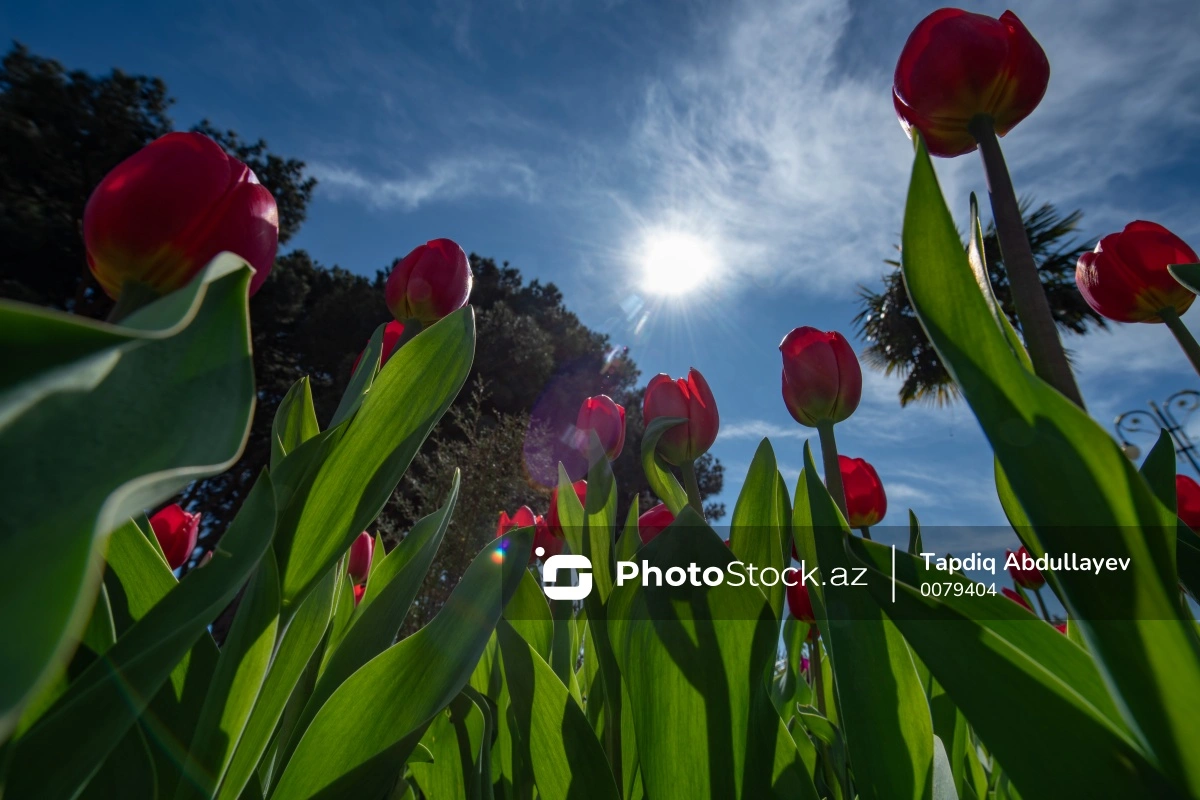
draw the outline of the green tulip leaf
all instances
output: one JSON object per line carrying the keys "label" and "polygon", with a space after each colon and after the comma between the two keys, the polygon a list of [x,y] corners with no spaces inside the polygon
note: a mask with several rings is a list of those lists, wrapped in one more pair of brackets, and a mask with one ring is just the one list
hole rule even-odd
{"label": "green tulip leaf", "polygon": [[275,415],[272,426],[270,469],[274,471],[285,456],[301,444],[319,433],[319,425],[317,420],[311,392],[311,382],[307,376],[297,381],[289,390],[280,403]]}
{"label": "green tulip leaf", "polygon": [[132,314],[119,326],[18,303],[0,301],[0,463],[11,465],[0,488],[0,608],[21,608],[21,613],[0,615],[0,661],[6,668],[0,687],[0,740],[13,730],[22,704],[42,679],[50,680],[72,650],[87,621],[100,581],[99,557],[108,534],[128,518],[163,501],[190,482],[223,471],[239,457],[251,420],[254,398],[248,319],[247,289],[251,271],[240,258],[223,253],[185,287]]}
{"label": "green tulip leaf", "polygon": [[[488,748],[484,745],[489,725],[486,712],[466,693],[469,687],[465,687],[443,712],[438,714],[426,732],[423,742],[428,749],[428,758],[423,757],[418,761],[408,759],[413,779],[426,797],[435,798],[442,797],[475,800],[482,797],[482,785],[485,778],[482,771],[484,756]],[[490,787],[491,778],[490,770],[485,779]]]}
{"label": "green tulip leaf", "polygon": [[[784,551],[790,548],[791,518],[790,500],[780,478],[774,452],[768,440],[763,439],[756,451],[734,509],[730,527],[730,547],[737,558],[760,569],[770,568],[780,573],[786,565]],[[761,587],[776,618],[782,621],[785,587],[780,579],[774,586]]]}
{"label": "green tulip leaf", "polygon": [[1168,265],[1168,271],[1176,281],[1194,294],[1200,294],[1200,263],[1194,263],[1190,264]]}
{"label": "green tulip leaf", "polygon": [[669,508],[673,515],[677,515],[688,502],[686,493],[668,464],[657,452],[657,443],[666,431],[688,421],[682,418],[669,418],[661,417],[653,420],[643,433],[641,449],[641,459],[644,471],[652,492]]}
{"label": "green tulip leaf", "polygon": [[95,773],[197,639],[207,635],[206,628],[251,576],[269,545],[276,519],[270,479],[264,474],[256,483],[222,540],[211,562],[191,573],[130,627],[107,652],[79,676],[51,708],[15,744],[5,797],[68,798]]}
{"label": "green tulip leaf", "polygon": [[421,444],[457,395],[469,371],[474,349],[474,317],[469,306],[448,316],[423,331],[392,356],[373,383],[341,437],[317,466],[306,492],[296,495],[281,513],[280,562],[284,606],[294,606],[375,519],[391,495]]}
{"label": "green tulip leaf", "polygon": [[[272,800],[374,796],[387,790],[433,717],[453,700],[470,678],[509,597],[514,593],[530,556],[532,540],[529,529],[521,529],[492,542],[472,562],[441,610],[428,625],[372,659],[338,687],[318,712],[283,771]],[[420,339],[420,335],[389,361],[389,367]]]}
{"label": "green tulip leaf", "polygon": [[1156,497],[1111,437],[1082,410],[1022,366],[999,327],[979,322],[991,316],[970,268],[923,144],[918,144],[903,232],[902,270],[915,313],[992,445],[1016,504],[1030,524],[1032,534],[1045,552],[1097,558],[1129,558],[1129,569],[1093,574],[1064,570],[1055,575],[1056,587],[1131,725],[1172,779],[1194,793],[1200,793],[1200,764],[1185,744],[1200,739],[1200,717],[1189,710],[1200,706],[1200,638],[1180,607],[1175,566],[1176,518]]}

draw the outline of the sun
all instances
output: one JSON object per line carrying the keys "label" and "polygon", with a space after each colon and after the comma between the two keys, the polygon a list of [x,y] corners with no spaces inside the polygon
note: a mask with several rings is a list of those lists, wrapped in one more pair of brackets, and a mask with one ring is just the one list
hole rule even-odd
{"label": "sun", "polygon": [[680,231],[658,231],[647,234],[640,256],[640,267],[642,271],[642,287],[648,293],[658,295],[682,295],[697,289],[713,278],[718,270],[719,264],[714,246],[700,236]]}

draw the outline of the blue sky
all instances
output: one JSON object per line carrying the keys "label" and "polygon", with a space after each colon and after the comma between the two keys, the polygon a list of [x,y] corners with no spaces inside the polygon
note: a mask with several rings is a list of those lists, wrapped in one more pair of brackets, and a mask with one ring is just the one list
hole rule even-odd
{"label": "blue sky", "polygon": [[[891,110],[891,71],[908,32],[936,3],[811,0],[718,3],[510,0],[378,4],[246,1],[181,4],[8,3],[0,12],[0,33],[75,68],[159,74],[179,101],[171,114],[180,127],[206,118],[306,161],[320,181],[305,227],[292,243],[326,262],[369,274],[428,238],[450,236],[477,253],[511,261],[528,277],[556,282],[584,321],[629,347],[646,378],[661,370],[678,377],[692,364],[705,373],[719,400],[723,431],[714,451],[726,465],[729,509],[759,438],[771,435],[785,474],[793,482],[809,430],[793,424],[779,397],[779,339],[798,324],[852,333],[856,285],[877,283],[899,234],[912,151]],[[1053,69],[1048,92],[1039,109],[1003,141],[1019,192],[1084,213],[1083,232],[1090,242],[1136,218],[1159,221],[1199,248],[1200,122],[1200,6],[1192,0],[1137,3],[1095,0],[1085,4],[1023,2],[1012,7],[1046,49]],[[875,463],[891,498],[890,524],[903,525],[910,505],[927,525],[992,526],[1004,523],[992,490],[990,454],[967,408],[898,407],[895,381],[868,371],[862,407],[839,431],[841,450]],[[1069,341],[1091,413],[1106,426],[1119,411],[1200,383],[1163,327],[1142,325]],[[649,294],[638,254],[663,231],[685,232],[711,252],[716,271],[692,293],[674,300]],[[970,191],[986,193],[976,155],[936,163],[950,206],[962,220]],[[1016,541],[996,528],[947,538],[944,547],[987,549]],[[998,16],[1006,6],[986,1],[966,7]]]}

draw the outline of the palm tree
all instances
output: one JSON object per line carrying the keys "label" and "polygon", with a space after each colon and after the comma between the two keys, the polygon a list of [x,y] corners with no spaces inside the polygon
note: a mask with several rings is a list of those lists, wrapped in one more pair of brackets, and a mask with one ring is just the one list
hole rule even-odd
{"label": "palm tree", "polygon": [[[916,317],[906,290],[898,260],[885,260],[893,269],[883,277],[883,288],[879,292],[860,284],[859,291],[861,309],[854,319],[861,336],[870,343],[862,355],[869,365],[888,374],[899,374],[905,378],[898,394],[902,407],[914,401],[924,401],[944,405],[958,398],[958,391]],[[1105,321],[1088,306],[1078,291],[1074,279],[1076,261],[1084,247],[1075,234],[1082,215],[1078,210],[1062,216],[1052,204],[1045,203],[1030,213],[1031,202],[1027,199],[1021,202],[1021,211],[1044,288],[1056,322],[1061,330],[1081,335],[1096,327],[1106,328]],[[984,249],[991,279],[998,301],[1013,325],[1020,330],[994,226],[990,223],[984,233]]]}

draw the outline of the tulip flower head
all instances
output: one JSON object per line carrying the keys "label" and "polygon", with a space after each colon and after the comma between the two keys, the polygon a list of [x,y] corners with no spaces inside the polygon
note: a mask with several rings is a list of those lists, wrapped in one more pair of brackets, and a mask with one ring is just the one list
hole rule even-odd
{"label": "tulip flower head", "polygon": [[[563,539],[557,536],[552,532],[547,520],[543,515],[537,515],[534,519],[535,532],[531,562],[537,558],[544,560],[550,557],[562,553]],[[538,557],[537,553],[539,547],[542,551],[542,555]]]}
{"label": "tulip flower head", "polygon": [[395,318],[401,321],[413,319],[427,326],[463,307],[468,301],[473,281],[471,269],[466,254],[460,246],[451,239],[432,240],[416,248],[402,259],[396,261],[385,285],[385,302]]}
{"label": "tulip flower head", "polygon": [[967,127],[978,116],[990,117],[997,135],[1003,136],[1034,110],[1046,92],[1050,71],[1045,52],[1013,12],[1007,11],[998,18],[947,7],[930,13],[911,33],[901,53],[894,74],[893,103],[902,126],[911,137],[913,128],[919,130],[930,154],[949,158],[976,150],[976,140]]}
{"label": "tulip flower head", "polygon": [[1026,600],[1018,593],[1006,587],[1002,587],[1001,591],[1002,595],[1028,610],[1032,611],[1032,609]]}
{"label": "tulip flower head", "polygon": [[1045,578],[1036,566],[1020,566],[1028,561],[1032,563],[1033,559],[1025,547],[1021,546],[1016,555],[1006,549],[1005,556],[1006,560],[1015,555],[1018,564],[1010,566],[1008,570],[1015,583],[1026,589],[1035,590],[1039,589],[1045,584]]}
{"label": "tulip flower head", "polygon": [[779,345],[783,360],[782,393],[786,405],[793,418],[802,425],[813,427],[824,421],[835,423],[843,421],[853,414],[861,400],[862,384],[861,368],[850,344],[840,333],[820,331],[810,327],[799,327],[790,332]]}
{"label": "tulip flower head", "polygon": [[365,583],[363,584],[357,584],[352,587],[355,606],[359,605],[365,593],[366,585]]}
{"label": "tulip flower head", "polygon": [[620,454],[623,448],[625,437],[625,409],[606,395],[599,395],[585,399],[579,411],[576,423],[576,444],[579,450],[587,455],[591,431],[595,432],[609,460],[615,460]]}
{"label": "tulip flower head", "polygon": [[150,523],[155,536],[172,570],[177,569],[187,562],[196,546],[201,514],[185,512],[179,504],[172,504],[161,509],[150,517]]}
{"label": "tulip flower head", "polygon": [[[402,322],[392,320],[385,325],[382,339],[381,358],[380,367],[384,366],[393,354],[404,330]],[[357,369],[365,350],[364,348],[355,359],[351,372]]]}
{"label": "tulip flower head", "polygon": [[871,464],[860,458],[850,458],[839,454],[839,466],[842,478],[848,513],[848,525],[853,528],[871,527],[879,523],[886,516],[887,500],[882,484],[876,471]]}
{"label": "tulip flower head", "polygon": [[1177,513],[1179,518],[1194,531],[1200,531],[1200,484],[1186,475],[1176,475],[1177,503]]}
{"label": "tulip flower head", "polygon": [[374,539],[369,533],[363,532],[355,540],[350,549],[347,571],[354,584],[365,584],[368,578],[373,557]]}
{"label": "tulip flower head", "polygon": [[676,519],[667,506],[660,503],[640,515],[638,519],[638,532],[643,543],[648,543],[673,523]]}
{"label": "tulip flower head", "polygon": [[1160,311],[1171,307],[1179,315],[1186,313],[1196,296],[1175,280],[1168,271],[1168,265],[1198,263],[1200,259],[1195,251],[1165,227],[1152,222],[1133,221],[1121,231],[1101,238],[1094,251],[1082,254],[1077,262],[1076,283],[1085,300],[1098,314],[1118,322],[1162,322]]}
{"label": "tulip flower head", "polygon": [[246,261],[256,270],[249,287],[253,295],[268,277],[274,261],[278,239],[278,212],[274,198],[245,164],[226,154],[216,142],[199,133],[173,132],[153,141],[110,171],[91,194],[83,214],[83,234],[88,266],[107,295],[117,299],[127,281],[139,282],[161,296],[183,287],[221,251],[231,251]]}
{"label": "tulip flower head", "polygon": [[786,594],[789,610],[794,618],[811,625],[815,623],[815,617],[808,588],[802,582],[798,581],[793,585],[786,586]]}
{"label": "tulip flower head", "polygon": [[719,427],[719,418],[715,398],[701,373],[693,368],[686,377],[674,380],[665,374],[657,374],[648,384],[644,395],[643,420],[647,427],[657,418],[680,418],[687,421],[665,431],[657,444],[658,452],[666,461],[677,466],[692,462],[708,451],[715,441]]}

